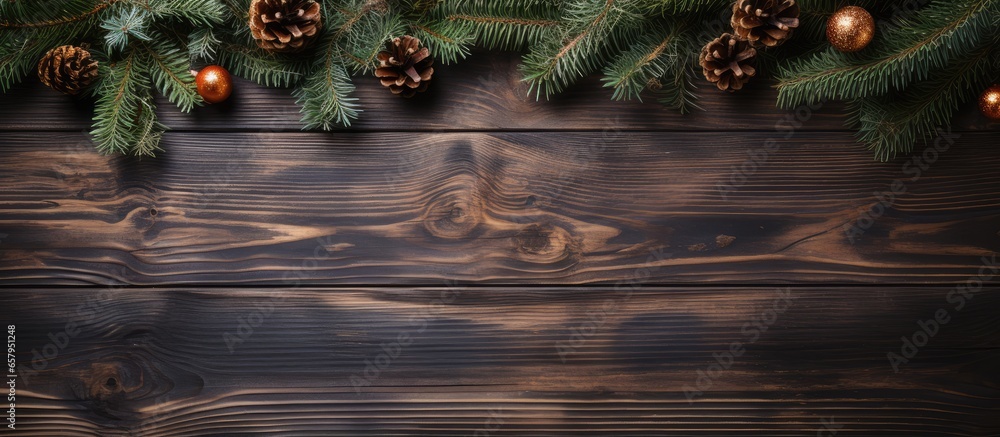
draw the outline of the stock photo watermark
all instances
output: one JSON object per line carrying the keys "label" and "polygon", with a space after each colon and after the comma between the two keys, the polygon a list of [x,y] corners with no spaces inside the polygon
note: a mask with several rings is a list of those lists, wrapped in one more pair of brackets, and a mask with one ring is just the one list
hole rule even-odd
{"label": "stock photo watermark", "polygon": [[487,437],[499,431],[504,423],[503,407],[498,407],[496,408],[492,408],[488,410],[488,416],[483,425],[472,434],[473,437]]}
{"label": "stock photo watermark", "polygon": [[[233,331],[225,331],[222,335],[222,340],[231,355],[253,335],[255,331],[263,326],[279,305],[285,301],[289,289],[282,289],[269,293],[267,302],[255,304],[252,310],[236,319]],[[212,183],[198,192],[194,208],[199,209],[207,207],[218,198],[245,172],[257,155],[256,148],[240,147],[239,152],[239,159],[228,159],[225,167],[219,172],[213,175]],[[319,268],[319,262],[329,259],[331,255],[327,248],[335,244],[331,235],[316,239],[310,257],[302,261],[301,265],[283,274],[282,283],[294,290],[300,288],[305,280],[309,279],[307,272]],[[254,133],[252,136],[257,144],[268,142],[268,133],[279,132],[285,127],[283,122],[296,112],[291,108],[283,108],[270,118],[271,122]]]}
{"label": "stock photo watermark", "polygon": [[843,228],[848,241],[853,244],[875,225],[876,221],[886,214],[896,203],[901,196],[907,192],[907,182],[914,183],[918,181],[930,167],[940,159],[941,154],[949,150],[962,135],[952,132],[950,127],[946,129],[938,127],[936,137],[928,147],[920,154],[905,161],[901,168],[903,174],[909,176],[908,180],[899,178],[892,181],[888,190],[872,193],[877,201],[865,210],[851,223],[845,224]]}
{"label": "stock photo watermark", "polygon": [[[851,223],[844,225],[845,234],[850,244],[855,244],[858,239],[874,226],[875,222],[885,214],[907,190],[907,186],[903,179],[892,180],[889,190],[872,193],[877,201],[863,212]],[[910,176],[909,181],[913,183],[919,180],[925,171],[939,159],[940,155],[949,149],[962,135],[953,134],[949,125],[946,130],[940,127],[936,128],[936,136],[931,145],[924,149],[923,153],[908,160],[902,165],[902,171],[904,175]],[[888,18],[880,19],[875,23],[879,32],[884,34],[898,30],[901,24],[918,14],[922,8],[928,4],[931,0],[910,0],[902,5],[891,5],[892,10]]]}
{"label": "stock photo watermark", "polygon": [[645,281],[660,268],[656,263],[670,258],[673,254],[663,252],[662,248],[657,248],[647,257],[643,266],[637,269],[626,279],[620,280],[614,287],[615,293],[622,295],[605,300],[599,311],[587,311],[587,320],[571,328],[569,338],[555,342],[555,350],[562,363],[567,363],[569,357],[577,352],[584,344],[604,327],[608,320],[612,317],[626,305],[632,297],[634,292],[640,289]]}
{"label": "stock photo watermark", "polygon": [[814,113],[823,107],[827,101],[825,97],[815,103],[801,105],[775,123],[774,130],[780,137],[767,138],[760,147],[747,150],[747,157],[740,166],[733,165],[728,179],[716,184],[716,189],[724,201],[728,200],[729,194],[745,185],[751,177],[757,173],[782,147],[778,139],[790,140],[802,126],[813,117]]}
{"label": "stock photo watermark", "polygon": [[48,342],[40,348],[32,348],[31,353],[31,361],[26,365],[18,365],[16,374],[22,383],[26,386],[30,385],[30,381],[42,371],[48,369],[50,362],[58,358],[71,343],[77,337],[83,332],[81,326],[92,323],[99,317],[105,306],[111,302],[115,291],[123,287],[119,285],[112,285],[100,291],[97,295],[87,297],[84,302],[77,307],[72,319],[65,323],[61,329],[47,333]]}
{"label": "stock photo watermark", "polygon": [[438,296],[423,307],[419,313],[411,316],[408,321],[409,328],[400,331],[393,339],[379,344],[379,352],[372,357],[363,359],[363,370],[359,373],[352,374],[349,378],[350,383],[357,394],[361,394],[362,388],[371,386],[379,379],[383,371],[390,367],[394,361],[402,355],[406,347],[413,344],[416,337],[424,333],[428,328],[430,320],[443,312],[445,306],[451,304],[464,292],[464,288],[450,282],[440,291]]}
{"label": "stock photo watermark", "polygon": [[225,331],[222,335],[222,339],[231,355],[253,335],[256,330],[264,325],[269,317],[273,315],[277,307],[286,300],[289,292],[300,288],[305,280],[309,279],[308,272],[314,270],[319,267],[319,263],[330,258],[331,254],[326,248],[335,245],[332,234],[325,237],[315,239],[316,244],[313,249],[310,257],[302,261],[301,265],[292,270],[285,272],[282,277],[283,284],[291,287],[269,292],[267,303],[256,303],[251,311],[238,317],[235,321],[235,327],[233,331]]}
{"label": "stock photo watermark", "polygon": [[[254,147],[238,147],[235,153],[229,155],[225,161],[225,165],[213,172],[211,176],[211,183],[198,189],[191,209],[205,209],[224,195],[225,191],[244,176],[253,162],[257,158],[258,148]],[[281,131],[286,126],[282,123],[297,113],[293,108],[280,107],[271,109],[275,112],[269,117],[269,122],[250,135],[249,144],[265,144],[269,141],[268,134]]]}
{"label": "stock photo watermark", "polygon": [[716,380],[732,367],[738,358],[742,357],[746,352],[746,347],[755,344],[761,337],[778,319],[783,314],[792,306],[797,297],[792,295],[790,288],[776,290],[776,296],[769,307],[754,314],[753,318],[741,326],[740,332],[744,339],[731,342],[725,350],[713,352],[714,362],[710,363],[706,368],[697,370],[694,385],[685,385],[682,389],[688,401],[689,405],[693,405],[696,398],[701,396],[714,385]]}
{"label": "stock photo watermark", "polygon": [[16,404],[17,388],[16,351],[16,325],[7,325],[7,375],[8,395],[7,397],[8,407],[7,413],[8,429],[16,429]]}
{"label": "stock photo watermark", "polygon": [[234,353],[238,347],[252,336],[256,329],[261,327],[265,322],[274,312],[278,304],[282,303],[286,298],[286,291],[283,290],[269,292],[269,299],[264,303],[254,303],[254,309],[244,315],[237,317],[234,332],[227,331],[223,333],[222,337],[230,354]]}
{"label": "stock photo watermark", "polygon": [[844,425],[836,422],[834,417],[825,418],[825,417],[820,419],[820,427],[817,431],[816,434],[817,437],[829,437],[836,436],[843,427],[844,429]]}
{"label": "stock photo watermark", "polygon": [[917,320],[917,328],[910,335],[900,337],[901,343],[898,353],[892,350],[886,354],[888,360],[895,373],[899,373],[903,365],[907,364],[918,355],[919,351],[925,346],[961,311],[982,291],[985,283],[997,277],[1000,270],[995,253],[989,257],[983,256],[976,276],[971,277],[951,289],[945,297],[946,302],[951,305],[938,308],[930,318]]}

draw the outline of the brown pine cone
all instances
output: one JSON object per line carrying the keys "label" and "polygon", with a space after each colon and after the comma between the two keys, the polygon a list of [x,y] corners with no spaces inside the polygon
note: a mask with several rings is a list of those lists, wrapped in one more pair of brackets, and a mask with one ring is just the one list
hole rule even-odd
{"label": "brown pine cone", "polygon": [[375,75],[381,80],[382,85],[389,88],[392,93],[408,98],[413,97],[416,93],[425,91],[434,72],[433,61],[428,48],[421,47],[420,40],[411,36],[396,37],[386,45],[386,50],[378,53],[377,57],[379,64],[375,71]]}
{"label": "brown pine cone", "polygon": [[75,95],[88,86],[98,76],[98,62],[92,58],[90,52],[83,48],[69,45],[65,45],[51,49],[43,56],[38,65],[37,70],[38,76],[41,82],[55,90],[71,95]]}
{"label": "brown pine cone", "polygon": [[753,65],[756,58],[756,51],[748,41],[738,39],[732,35],[727,33],[704,46],[699,60],[705,76],[710,82],[715,83],[720,90],[732,92],[738,90],[756,74],[756,70]]}
{"label": "brown pine cone", "polygon": [[249,25],[253,37],[261,48],[275,52],[295,52],[303,49],[309,45],[314,39],[321,27],[321,6],[318,2],[311,0],[253,0],[250,7],[249,18]]}
{"label": "brown pine cone", "polygon": [[731,21],[735,34],[741,39],[747,40],[755,45],[760,44],[769,47],[780,45],[790,37],[794,29],[799,26],[799,7],[794,0],[737,0],[733,7],[733,13]]}

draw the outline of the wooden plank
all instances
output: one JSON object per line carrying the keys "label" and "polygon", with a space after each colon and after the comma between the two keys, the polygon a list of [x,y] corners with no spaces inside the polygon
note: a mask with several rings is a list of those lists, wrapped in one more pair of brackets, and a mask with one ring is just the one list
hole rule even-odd
{"label": "wooden plank", "polygon": [[[684,282],[747,283],[952,283],[974,277],[1000,248],[1000,176],[992,133],[966,134],[913,181],[915,166],[876,163],[845,133],[799,133],[766,151],[767,133],[588,133],[394,133],[168,134],[164,140],[167,151],[157,160],[101,157],[80,144],[83,134],[0,133],[0,156],[7,169],[0,177],[0,279],[17,284],[234,284],[347,283],[354,284],[438,284],[446,280],[506,283]],[[864,233],[846,233],[851,226],[864,227]],[[890,194],[897,179],[902,192]]]}
{"label": "wooden plank", "polygon": [[[765,80],[755,83],[739,94],[722,93],[710,86],[702,86],[700,105],[706,110],[683,116],[658,104],[651,95],[643,102],[612,102],[610,93],[595,76],[583,81],[551,101],[539,102],[529,96],[517,69],[519,58],[514,54],[477,53],[464,63],[436,68],[435,82],[428,94],[412,100],[401,99],[388,93],[373,79],[359,78],[357,94],[365,111],[354,127],[363,130],[433,131],[438,130],[602,130],[611,114],[621,129],[704,131],[772,130],[794,112],[775,108],[776,94]],[[300,129],[298,109],[288,90],[268,89],[240,80],[230,102],[198,109],[189,115],[181,113],[163,99],[157,100],[162,121],[175,130],[215,130],[296,131]],[[36,79],[30,79],[26,85],[0,98],[0,130],[89,130],[91,116],[89,104],[45,89]],[[844,130],[843,105],[831,102],[817,112],[805,111],[796,115],[807,121],[802,130]],[[1000,124],[991,124],[969,103],[955,122],[955,130],[997,129]]]}
{"label": "wooden plank", "polygon": [[[363,432],[383,435],[611,435],[817,435],[983,436],[1000,434],[1000,385],[994,374],[1000,359],[1000,290],[992,287],[975,292],[960,310],[949,298],[950,288],[795,287],[791,288],[484,288],[441,287],[417,289],[4,289],[0,320],[15,325],[18,363],[17,435],[176,435],[234,434],[356,435]],[[903,336],[922,344],[909,361],[894,368],[887,356],[903,349]],[[948,319],[935,327],[926,321],[942,311]],[[920,322],[935,334],[920,338]]]}

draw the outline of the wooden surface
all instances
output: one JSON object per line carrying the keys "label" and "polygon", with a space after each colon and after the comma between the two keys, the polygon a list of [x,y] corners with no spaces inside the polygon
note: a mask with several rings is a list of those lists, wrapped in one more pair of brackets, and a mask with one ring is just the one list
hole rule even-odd
{"label": "wooden surface", "polygon": [[[1000,154],[992,153],[991,133],[965,133],[962,148],[941,160],[862,236],[852,244],[844,230],[877,202],[874,192],[888,190],[900,166],[873,163],[865,150],[847,145],[849,133],[802,133],[780,144],[779,156],[725,197],[716,189],[746,157],[745,150],[763,142],[768,133],[627,133],[591,152],[595,135],[587,133],[293,133],[172,133],[164,142],[169,151],[156,161],[101,157],[83,148],[58,157],[50,144],[76,144],[84,134],[0,133],[6,163],[18,170],[3,175],[7,254],[0,275],[15,284],[56,284],[283,283],[289,270],[302,270],[296,279],[311,283],[401,283],[440,284],[443,280],[546,283],[613,282],[626,279],[638,268],[649,267],[648,281],[754,283],[801,282],[949,283],[975,275],[982,257],[1000,249],[1000,172]],[[736,238],[726,247],[715,244],[719,235]],[[662,250],[666,255],[647,264],[652,250]]]}
{"label": "wooden surface", "polygon": [[[90,108],[29,82],[0,100],[0,325],[17,325],[17,361],[45,368],[20,373],[17,435],[700,435],[899,435],[1000,436],[1000,289],[992,268],[1000,243],[1000,153],[996,149],[997,129],[969,106],[954,121],[953,144],[914,178],[912,157],[879,164],[846,128],[839,103],[797,112],[774,109],[775,94],[763,81],[734,96],[703,88],[700,112],[682,117],[652,102],[613,102],[597,80],[587,80],[550,102],[534,102],[518,80],[515,55],[476,55],[464,64],[439,68],[429,95],[406,102],[388,94],[373,81],[359,81],[365,113],[354,127],[333,132],[301,132],[290,92],[240,83],[231,102],[181,114],[161,101],[165,151],[155,160],[99,156],[86,139]],[[887,357],[940,309],[953,318],[896,372]],[[691,389],[735,341],[746,350],[689,402]],[[366,361],[375,362],[402,333],[413,337],[374,378],[365,379]],[[752,334],[787,284],[793,302],[751,342]],[[33,353],[59,341],[69,322],[80,329],[52,358],[36,362]],[[874,210],[878,217],[852,240],[844,229]],[[956,285],[987,284],[956,309]],[[898,181],[906,191],[883,203],[878,196]]]}
{"label": "wooden surface", "polygon": [[[23,388],[24,433],[75,435],[155,435],[236,434],[244,432],[330,435],[387,434],[477,435],[493,418],[500,428],[488,435],[664,435],[670,431],[686,435],[821,435],[826,422],[840,435],[997,435],[1000,431],[1000,383],[995,376],[1000,360],[1000,294],[992,288],[959,313],[897,374],[887,362],[886,353],[900,348],[900,336],[912,334],[915,324],[946,304],[939,288],[804,287],[782,290],[770,288],[645,288],[630,293],[606,288],[449,288],[421,289],[229,289],[165,288],[126,290],[7,290],[8,297],[19,301],[17,313],[5,306],[0,316],[19,325],[23,344],[45,344],[47,332],[61,332],[71,313],[81,332]],[[742,342],[744,353],[689,402],[684,392],[734,342]],[[756,339],[742,328],[785,299],[784,309]],[[365,369],[387,350],[397,352],[367,381]],[[236,334],[241,320],[257,325],[241,337]],[[226,333],[241,338],[231,350]],[[559,344],[573,346],[560,360]],[[391,346],[405,333],[409,345]],[[369,383],[352,385],[352,376]]]}

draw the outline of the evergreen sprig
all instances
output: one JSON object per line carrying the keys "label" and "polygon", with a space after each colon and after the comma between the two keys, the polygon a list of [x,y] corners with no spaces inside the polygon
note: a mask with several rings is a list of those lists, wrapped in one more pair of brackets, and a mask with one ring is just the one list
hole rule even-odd
{"label": "evergreen sprig", "polygon": [[905,94],[854,100],[850,105],[851,115],[849,122],[859,130],[858,135],[859,140],[869,145],[878,159],[885,160],[912,151],[913,146],[923,140],[931,139],[939,134],[939,129],[948,124],[961,103],[973,99],[978,93],[976,85],[989,81],[997,68],[995,44],[999,41],[990,40],[946,68],[933,73],[930,78],[907,89]]}
{"label": "evergreen sprig", "polygon": [[475,38],[444,21],[445,9],[441,1],[399,0],[332,0],[322,2],[323,29],[313,47],[304,52],[293,55],[267,52],[258,48],[246,30],[249,0],[223,0],[228,12],[224,25],[226,32],[214,32],[220,39],[217,61],[236,75],[248,78],[264,85],[294,88],[293,94],[301,108],[303,128],[331,130],[338,126],[349,126],[361,111],[353,94],[355,88],[351,75],[367,75],[376,67],[376,56],[393,37],[409,34],[417,37],[432,50],[436,59],[444,63],[453,62],[466,56]]}
{"label": "evergreen sprig", "polygon": [[349,97],[355,89],[346,68],[340,47],[333,38],[329,38],[320,50],[321,56],[316,57],[303,85],[292,94],[298,98],[297,103],[302,106],[302,121],[305,129],[314,128],[329,130],[337,123],[348,127],[352,120],[357,118],[359,111],[355,105],[356,98]]}
{"label": "evergreen sprig", "polygon": [[[840,53],[832,49],[784,62],[778,75],[778,105],[787,109],[825,99],[847,100],[850,116],[847,123],[858,130],[858,139],[870,147],[878,160],[887,160],[911,152],[918,143],[936,136],[941,128],[947,126],[959,105],[972,99],[989,84],[997,67],[995,60],[1000,53],[997,37],[1000,32],[1000,0],[926,0],[924,6],[915,8],[912,2],[890,1],[869,5],[877,19],[877,36],[871,46],[856,54]],[[821,5],[835,11],[835,5]]]}
{"label": "evergreen sprig", "polygon": [[[190,71],[189,33],[220,24],[225,10],[217,1],[188,0],[51,0],[48,5],[35,2],[0,2],[0,90],[6,90],[33,72],[39,60],[48,49],[67,44],[87,46],[99,63],[99,79],[85,94],[97,94],[91,133],[98,150],[105,153],[152,155],[159,149],[159,141],[166,127],[157,120],[153,92],[158,91],[185,112],[202,103]],[[199,50],[207,54],[212,38],[206,38]]]}
{"label": "evergreen sprig", "polygon": [[129,8],[119,8],[118,13],[104,20],[100,26],[105,32],[105,41],[108,52],[113,52],[120,51],[126,48],[131,40],[149,41],[151,38],[147,29],[149,20],[151,14],[146,10],[135,7]]}
{"label": "evergreen sprig", "polygon": [[994,0],[967,0],[961,1],[935,2],[912,17],[901,18],[870,47],[859,55],[839,52],[831,48],[823,53],[803,61],[793,62],[781,72],[776,86],[779,92],[778,105],[785,108],[793,108],[802,104],[811,104],[824,99],[848,100],[879,95],[903,89],[912,82],[926,79],[931,72],[947,67],[952,58],[967,52],[988,36],[994,22],[988,7]]}
{"label": "evergreen sprig", "polygon": [[188,112],[203,101],[196,90],[194,76],[190,73],[189,64],[189,55],[179,44],[169,38],[163,37],[156,37],[152,43],[138,45],[152,63],[151,74],[156,89],[183,112]]}
{"label": "evergreen sprig", "polygon": [[456,33],[473,36],[478,43],[490,49],[517,50],[552,36],[560,23],[561,2],[533,0],[514,0],[505,2],[485,1],[447,2],[442,9],[445,23],[454,27]]}
{"label": "evergreen sprig", "polygon": [[[371,75],[378,54],[393,37],[409,34],[422,40],[439,62],[447,64],[467,57],[474,43],[490,49],[526,51],[520,68],[532,94],[541,99],[562,91],[583,77],[599,71],[612,100],[642,99],[646,94],[683,113],[697,107],[696,79],[701,73],[696,58],[706,42],[729,30],[733,0],[322,0],[323,28],[310,48],[297,54],[275,54],[258,48],[247,26],[250,0],[47,0],[47,8],[28,1],[0,1],[0,92],[8,90],[32,72],[45,51],[62,44],[87,45],[100,62],[100,79],[87,91],[97,96],[92,133],[99,150],[109,153],[154,154],[165,127],[157,121],[152,95],[157,91],[185,113],[202,103],[189,70],[192,64],[219,63],[235,74],[268,86],[289,87],[301,108],[303,128],[328,130],[350,125],[361,113],[352,76]],[[849,124],[858,130],[858,139],[871,147],[879,160],[910,152],[916,143],[933,137],[959,107],[995,79],[1000,48],[1000,0],[856,0],[849,3],[869,9],[878,22],[875,42],[860,53],[846,54],[828,48],[824,33],[827,17],[846,4],[841,0],[799,0],[801,25],[790,42],[759,55],[758,76],[777,71],[778,107],[789,108],[826,99],[846,100],[850,111]]]}
{"label": "evergreen sprig", "polygon": [[530,90],[538,98],[550,96],[563,90],[580,78],[602,69],[605,87],[612,88],[612,98],[617,100],[639,98],[650,88],[660,101],[685,113],[696,106],[693,79],[698,53],[707,41],[717,36],[711,30],[707,36],[704,29],[721,29],[729,26],[727,12],[732,6],[731,0],[505,0],[501,1],[445,0],[446,20],[475,35],[478,42],[489,48],[512,49],[528,48],[521,68]]}
{"label": "evergreen sprig", "polygon": [[95,111],[95,121],[91,132],[98,150],[104,153],[151,155],[157,150],[160,134],[165,128],[156,121],[149,80],[150,60],[147,52],[136,48],[130,48],[114,64],[102,63],[100,68],[102,71]]}
{"label": "evergreen sprig", "polygon": [[604,70],[604,81],[606,87],[612,87],[614,91],[612,98],[618,100],[624,100],[634,98],[640,98],[641,93],[649,86],[651,81],[657,80],[665,74],[672,65],[683,60],[676,59],[677,54],[673,49],[677,43],[677,39],[682,27],[676,24],[668,27],[662,39],[649,35],[642,36],[628,51],[623,53]]}
{"label": "evergreen sprig", "polygon": [[644,20],[637,7],[642,2],[626,0],[586,0],[565,4],[558,37],[544,40],[537,45],[525,56],[522,70],[529,85],[529,93],[534,92],[538,98],[563,91],[567,86],[598,69],[611,54],[619,52],[633,43]]}

